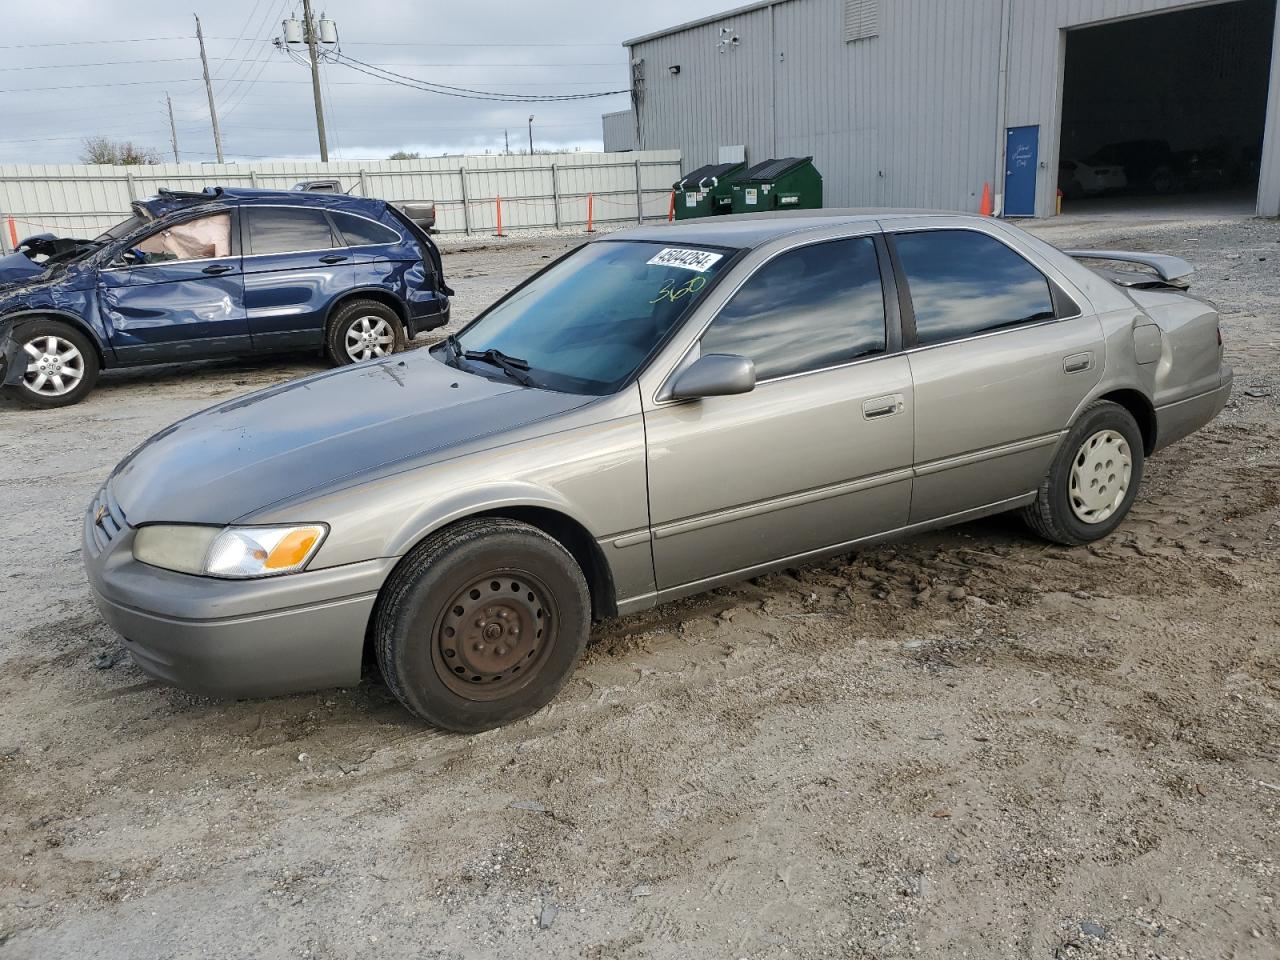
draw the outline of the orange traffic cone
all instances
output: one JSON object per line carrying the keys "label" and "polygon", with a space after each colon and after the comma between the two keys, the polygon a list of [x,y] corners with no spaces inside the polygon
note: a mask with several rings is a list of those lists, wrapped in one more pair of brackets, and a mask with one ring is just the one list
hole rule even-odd
{"label": "orange traffic cone", "polygon": [[993,205],[991,191],[989,182],[984,182],[979,211],[980,215],[988,217],[992,216],[993,210]]}

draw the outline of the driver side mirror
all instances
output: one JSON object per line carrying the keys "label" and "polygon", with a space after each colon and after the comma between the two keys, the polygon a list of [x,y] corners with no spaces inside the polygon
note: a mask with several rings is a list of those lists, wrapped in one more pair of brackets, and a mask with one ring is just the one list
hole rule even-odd
{"label": "driver side mirror", "polygon": [[708,354],[701,357],[677,376],[671,389],[671,398],[679,400],[750,393],[755,387],[755,370],[753,361],[743,356],[726,354]]}

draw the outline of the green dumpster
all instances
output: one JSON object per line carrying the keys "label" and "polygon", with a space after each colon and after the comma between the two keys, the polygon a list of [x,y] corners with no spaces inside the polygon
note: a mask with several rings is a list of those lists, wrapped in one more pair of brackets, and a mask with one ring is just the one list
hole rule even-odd
{"label": "green dumpster", "polygon": [[769,159],[753,166],[738,176],[731,185],[732,196],[731,207],[733,214],[792,209],[816,209],[822,207],[822,177],[812,163],[812,157]]}
{"label": "green dumpster", "polygon": [[681,220],[730,212],[732,204],[730,192],[730,182],[746,165],[742,163],[708,164],[691,172],[672,185],[675,196],[675,218]]}

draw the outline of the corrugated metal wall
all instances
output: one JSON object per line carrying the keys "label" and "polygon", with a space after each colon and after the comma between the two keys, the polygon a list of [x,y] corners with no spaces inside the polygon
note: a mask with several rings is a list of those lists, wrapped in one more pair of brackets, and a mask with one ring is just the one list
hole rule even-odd
{"label": "corrugated metal wall", "polygon": [[633,110],[626,110],[602,114],[602,129],[604,150],[609,153],[636,150],[636,140],[635,116]]}
{"label": "corrugated metal wall", "polygon": [[[984,181],[1002,190],[1004,130],[1027,123],[1040,125],[1037,212],[1047,216],[1054,206],[1065,29],[1199,4],[1192,0],[880,0],[878,37],[845,42],[845,0],[779,0],[746,8],[675,33],[640,40],[630,49],[630,58],[643,60],[644,80],[640,99],[641,141],[646,148],[679,147],[688,169],[717,160],[720,145],[746,144],[749,162],[785,155],[812,155],[822,175],[827,206],[904,206],[977,210]],[[1280,102],[1274,53],[1268,144],[1260,193],[1260,213],[1280,205]]]}
{"label": "corrugated metal wall", "polygon": [[496,224],[496,197],[502,196],[504,228],[563,226],[586,223],[588,194],[592,194],[594,219],[599,222],[626,221],[667,216],[671,183],[678,178],[682,159],[678,149],[627,153],[572,153],[555,155],[446,157],[404,161],[307,163],[299,162],[212,165],[180,164],[127,167],[76,165],[0,165],[0,250],[10,246],[8,218],[13,217],[18,238],[43,231],[90,237],[127,216],[131,200],[155,194],[160,187],[191,190],[213,185],[285,189],[304,179],[337,178],[354,194],[394,200],[425,199],[437,202],[437,225],[441,232],[492,232]]}

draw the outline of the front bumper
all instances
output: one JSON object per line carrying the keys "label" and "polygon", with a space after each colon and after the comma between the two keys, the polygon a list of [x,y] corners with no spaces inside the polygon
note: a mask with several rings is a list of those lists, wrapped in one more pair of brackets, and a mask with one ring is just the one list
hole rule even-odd
{"label": "front bumper", "polygon": [[376,560],[267,579],[236,581],[193,576],[159,569],[134,560],[132,553],[133,530],[105,489],[91,507],[84,524],[83,557],[93,598],[106,621],[125,639],[126,648],[145,673],[194,693],[222,697],[268,696],[359,683],[365,636],[378,592],[394,561]]}

